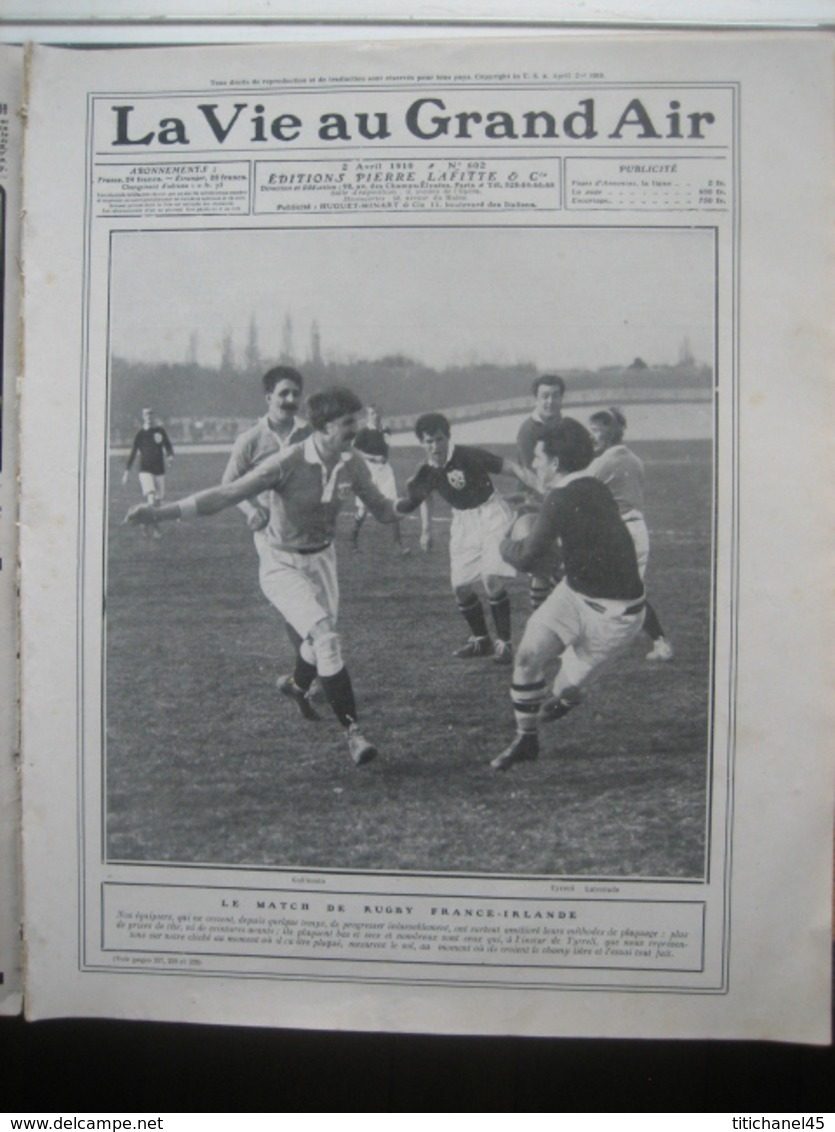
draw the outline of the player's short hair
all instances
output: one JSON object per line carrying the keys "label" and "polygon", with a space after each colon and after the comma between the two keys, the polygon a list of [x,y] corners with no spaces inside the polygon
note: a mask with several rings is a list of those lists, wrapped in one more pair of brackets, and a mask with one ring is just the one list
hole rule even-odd
{"label": "player's short hair", "polygon": [[587,429],[578,421],[572,418],[565,418],[544,433],[541,442],[545,454],[550,458],[556,457],[559,462],[559,470],[565,474],[585,469],[592,461],[594,454],[592,439]]}
{"label": "player's short hair", "polygon": [[262,377],[262,386],[266,394],[271,394],[281,381],[288,380],[295,384],[301,393],[304,383],[303,375],[293,367],[279,365],[268,370]]}
{"label": "player's short hair", "polygon": [[435,412],[431,412],[420,415],[415,424],[415,434],[418,440],[422,440],[424,436],[440,432],[447,437],[451,437],[451,427],[449,421],[443,414]]}
{"label": "player's short hair", "polygon": [[563,396],[566,392],[566,384],[563,378],[558,375],[553,374],[539,375],[533,382],[531,386],[531,391],[534,397],[538,396],[539,387],[546,386],[558,388]]}
{"label": "player's short hair", "polygon": [[362,403],[353,391],[345,387],[334,386],[314,394],[307,399],[307,417],[314,430],[319,431],[323,430],[328,423],[350,414],[358,413],[362,408]]}
{"label": "player's short hair", "polygon": [[606,409],[597,411],[590,416],[590,423],[602,426],[609,430],[615,442],[619,442],[623,437],[627,423],[624,413],[618,408],[613,406]]}

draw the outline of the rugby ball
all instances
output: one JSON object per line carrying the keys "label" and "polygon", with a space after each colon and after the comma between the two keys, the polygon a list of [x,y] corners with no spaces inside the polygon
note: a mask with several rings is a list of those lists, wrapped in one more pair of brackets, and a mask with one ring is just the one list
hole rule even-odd
{"label": "rugby ball", "polygon": [[538,512],[526,511],[517,515],[512,524],[508,533],[508,537],[514,541],[520,541],[526,538],[535,525],[538,517]]}

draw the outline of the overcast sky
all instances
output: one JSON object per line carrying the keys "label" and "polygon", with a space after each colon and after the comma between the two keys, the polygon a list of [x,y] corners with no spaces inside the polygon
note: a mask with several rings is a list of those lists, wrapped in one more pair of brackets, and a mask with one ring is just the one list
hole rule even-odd
{"label": "overcast sky", "polygon": [[188,357],[190,340],[196,335],[197,361],[217,366],[224,332],[231,332],[236,350],[242,352],[254,316],[261,356],[272,361],[281,353],[284,318],[291,315],[295,358],[308,358],[312,322],[317,321],[325,360],[372,359],[397,352],[437,368],[473,362],[531,363],[541,370],[627,363],[639,355],[651,365],[675,362],[685,338],[697,360],[709,363],[713,353],[714,285],[713,242],[706,230],[469,229],[410,229],[123,233],[113,238],[111,346],[115,354],[134,360],[180,362]]}

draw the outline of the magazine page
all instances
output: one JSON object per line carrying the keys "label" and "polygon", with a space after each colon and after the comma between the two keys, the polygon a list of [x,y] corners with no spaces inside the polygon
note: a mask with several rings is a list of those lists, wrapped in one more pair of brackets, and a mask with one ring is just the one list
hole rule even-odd
{"label": "magazine page", "polygon": [[87,1015],[342,1029],[580,1036],[828,1040],[831,851],[830,524],[816,490],[831,470],[831,40],[821,35],[623,35],[583,38],[76,53],[36,47],[30,56],[21,522],[25,906],[28,1016]]}
{"label": "magazine page", "polygon": [[0,1014],[17,1014],[22,1007],[19,875],[18,688],[17,552],[17,381],[19,373],[20,191],[23,128],[20,114],[23,92],[23,49],[0,47],[0,643],[0,837]]}

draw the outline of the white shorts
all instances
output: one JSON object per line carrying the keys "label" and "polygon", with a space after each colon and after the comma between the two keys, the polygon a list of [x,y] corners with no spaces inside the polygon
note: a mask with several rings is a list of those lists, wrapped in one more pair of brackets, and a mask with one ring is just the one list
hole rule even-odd
{"label": "white shorts", "polygon": [[645,614],[645,600],[624,601],[584,597],[572,589],[564,578],[529,620],[528,626],[544,628],[557,635],[566,647],[564,667],[569,668],[573,660],[572,653],[580,663],[576,672],[565,671],[573,683],[579,683],[590,672],[629,644],[641,631]]}
{"label": "white shorts", "polygon": [[[386,462],[382,463],[366,460],[366,465],[371,475],[371,480],[385,498],[395,501],[398,497],[394,472],[390,463]],[[356,503],[356,515],[360,518],[364,517],[368,509],[363,501],[357,496]]]}
{"label": "white shorts", "polygon": [[302,554],[277,550],[269,545],[264,532],[256,532],[255,543],[260,559],[259,578],[262,590],[269,601],[302,638],[307,638],[316,624],[329,617],[335,626],[338,613],[339,597],[336,556],[333,544],[324,550],[311,554]]}
{"label": "white shorts", "polygon": [[474,583],[481,578],[492,576],[505,577],[516,577],[516,570],[503,559],[499,551],[500,543],[506,535],[514,517],[513,509],[502,496],[495,492],[484,504],[477,508],[453,511],[450,537],[451,581],[453,588]]}
{"label": "white shorts", "polygon": [[639,511],[626,512],[622,517],[632,538],[635,547],[639,572],[643,581],[648,561],[649,551],[649,536],[647,527],[644,519]]}
{"label": "white shorts", "polygon": [[164,475],[155,475],[151,473],[140,471],[138,475],[140,487],[143,496],[147,496],[153,493],[157,502],[163,501],[165,492],[164,483]]}

